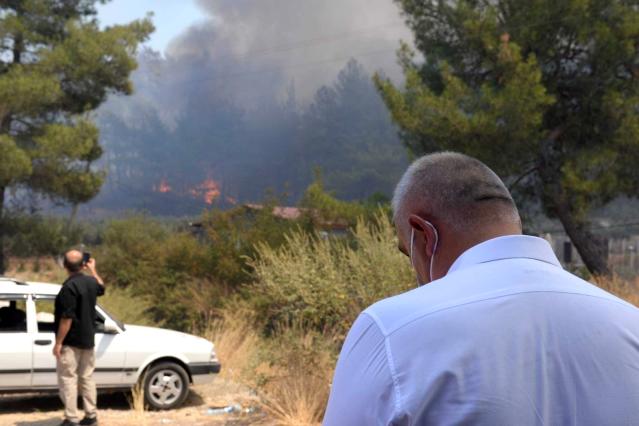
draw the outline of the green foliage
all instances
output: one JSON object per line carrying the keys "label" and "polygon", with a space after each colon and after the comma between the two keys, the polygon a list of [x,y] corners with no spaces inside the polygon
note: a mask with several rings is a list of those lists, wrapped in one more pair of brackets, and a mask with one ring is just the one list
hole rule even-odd
{"label": "green foliage", "polygon": [[258,318],[262,318],[270,328],[278,324],[297,323],[316,329],[331,328],[345,334],[357,315],[367,306],[381,299],[409,289],[414,284],[414,277],[407,259],[397,249],[397,242],[394,228],[385,214],[379,214],[373,223],[359,222],[352,234],[355,245],[347,244],[343,241],[323,238],[298,232],[287,237],[284,245],[276,250],[264,244],[258,244],[258,256],[250,262],[255,272],[255,283],[248,288]]}
{"label": "green foliage", "polygon": [[86,230],[81,226],[69,226],[68,222],[62,218],[50,217],[44,217],[37,215],[12,215],[4,219],[8,230],[6,236],[6,246],[13,256],[27,258],[45,256],[58,256],[72,246],[81,243]]}
{"label": "green foliage", "polygon": [[4,163],[0,169],[0,186],[8,186],[20,180],[31,173],[31,166],[29,156],[22,150],[18,147],[13,139],[5,135],[0,135],[0,157]]}
{"label": "green foliage", "polygon": [[[55,200],[75,204],[86,202],[96,195],[104,179],[103,173],[92,169],[91,164],[101,156],[97,127],[84,117],[100,105],[110,93],[131,94],[131,85],[128,79],[136,64],[134,57],[138,46],[154,29],[148,19],[101,29],[95,17],[97,0],[84,0],[80,2],[54,2],[46,0],[0,2],[0,32],[3,42],[0,46],[0,152],[3,160],[0,166],[0,222],[3,214],[6,190],[19,184],[22,190],[31,190]],[[3,266],[3,236],[7,228],[3,225],[0,229],[0,272]]]}
{"label": "green foliage", "polygon": [[400,58],[407,79],[404,88],[395,87],[390,80],[377,76],[375,81],[396,123],[400,126],[404,143],[416,155],[442,149],[461,151],[481,159],[535,200],[541,200],[546,214],[560,219],[591,271],[606,272],[601,250],[591,247],[597,241],[587,231],[586,213],[622,194],[635,196],[639,181],[639,117],[636,112],[639,96],[636,41],[639,36],[639,11],[629,3],[619,0],[603,2],[595,0],[541,1],[531,2],[526,0],[485,2],[397,0],[415,37],[415,45],[426,60],[418,61],[407,46],[401,47]]}
{"label": "green foliage", "polygon": [[152,326],[156,324],[149,313],[151,303],[148,297],[134,293],[131,288],[121,288],[113,286],[109,286],[104,295],[98,299],[98,303],[119,320],[127,324],[142,325]]}
{"label": "green foliage", "polygon": [[102,234],[102,243],[94,250],[104,279],[114,286],[129,289],[134,294],[147,297],[150,303],[146,312],[155,321],[175,329],[186,330],[200,327],[212,317],[230,292],[249,280],[250,274],[246,263],[247,257],[255,253],[254,244],[258,241],[275,247],[283,242],[285,233],[297,225],[274,217],[268,205],[261,210],[253,211],[240,208],[225,212],[212,211],[203,215],[202,226],[204,233],[199,238],[188,232],[145,216],[132,216],[107,223]]}
{"label": "green foliage", "polygon": [[211,244],[209,254],[210,267],[209,272],[220,280],[232,287],[236,287],[247,282],[250,278],[250,271],[246,263],[246,259],[254,256],[256,252],[255,247],[258,242],[275,248],[284,243],[286,234],[295,229],[309,227],[303,220],[298,221],[281,219],[272,213],[276,204],[276,200],[269,200],[259,208],[238,207],[228,211],[212,210],[204,215],[202,225]]}
{"label": "green foliage", "polygon": [[102,237],[102,243],[97,249],[95,254],[105,278],[112,285],[122,287],[133,286],[138,289],[147,289],[151,287],[153,282],[161,272],[163,258],[161,254],[165,243],[169,237],[167,229],[160,222],[144,216],[132,216],[124,219],[114,220],[106,224]]}
{"label": "green foliage", "polygon": [[306,215],[317,228],[321,228],[324,226],[339,225],[352,227],[362,218],[370,219],[377,213],[379,208],[383,206],[389,205],[377,197],[372,197],[369,203],[363,203],[356,201],[344,201],[338,199],[324,189],[323,181],[318,176],[315,181],[307,188],[300,202],[300,206],[305,210]]}

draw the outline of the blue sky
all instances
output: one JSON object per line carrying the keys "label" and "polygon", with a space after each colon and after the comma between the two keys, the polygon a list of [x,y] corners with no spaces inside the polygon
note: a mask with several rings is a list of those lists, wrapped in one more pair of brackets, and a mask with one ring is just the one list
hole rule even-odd
{"label": "blue sky", "polygon": [[143,18],[149,10],[154,13],[153,21],[156,27],[155,31],[147,44],[156,50],[163,52],[171,40],[192,24],[205,18],[204,12],[197,7],[195,0],[114,0],[98,7],[100,22],[104,25],[108,25],[126,23],[138,18]]}

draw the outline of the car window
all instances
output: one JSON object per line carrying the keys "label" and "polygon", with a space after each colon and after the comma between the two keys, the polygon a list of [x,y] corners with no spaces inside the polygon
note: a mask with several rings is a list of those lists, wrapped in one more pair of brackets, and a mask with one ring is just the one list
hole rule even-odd
{"label": "car window", "polygon": [[0,295],[0,333],[12,333],[25,332],[27,331],[26,310],[26,296],[22,295]]}
{"label": "car window", "polygon": [[[55,306],[55,297],[38,295],[36,298],[36,316],[38,328],[38,332],[55,332],[54,318]],[[95,331],[99,333],[104,332],[104,325],[105,319],[96,309],[95,327]]]}
{"label": "car window", "polygon": [[36,316],[38,332],[55,332],[54,325],[54,303],[55,299],[48,297],[49,298],[36,297],[35,303],[36,309]]}
{"label": "car window", "polygon": [[[125,330],[125,324],[121,321],[116,318],[113,314],[108,311],[101,305],[96,305],[105,313],[117,324],[120,329]],[[97,319],[98,321],[100,317],[103,324],[105,320],[103,316],[96,310],[96,313],[99,318]]]}

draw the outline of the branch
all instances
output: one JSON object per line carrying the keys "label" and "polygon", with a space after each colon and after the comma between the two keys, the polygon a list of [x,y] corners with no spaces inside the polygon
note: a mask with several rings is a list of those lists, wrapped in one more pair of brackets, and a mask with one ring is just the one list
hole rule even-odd
{"label": "branch", "polygon": [[523,179],[539,169],[537,165],[529,169],[519,176],[513,183],[508,186],[508,190],[511,191],[520,183]]}

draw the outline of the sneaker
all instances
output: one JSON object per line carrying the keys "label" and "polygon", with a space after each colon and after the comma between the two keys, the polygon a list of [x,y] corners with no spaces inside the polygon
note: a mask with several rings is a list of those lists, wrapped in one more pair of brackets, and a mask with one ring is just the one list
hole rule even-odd
{"label": "sneaker", "polygon": [[79,425],[86,426],[97,426],[98,424],[97,417],[91,417],[93,418],[85,417],[80,421]]}
{"label": "sneaker", "polygon": [[71,421],[67,419],[66,419],[58,426],[78,426],[79,424],[75,422]]}

